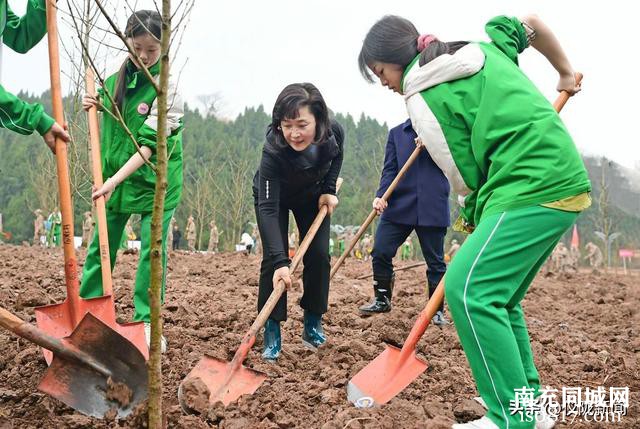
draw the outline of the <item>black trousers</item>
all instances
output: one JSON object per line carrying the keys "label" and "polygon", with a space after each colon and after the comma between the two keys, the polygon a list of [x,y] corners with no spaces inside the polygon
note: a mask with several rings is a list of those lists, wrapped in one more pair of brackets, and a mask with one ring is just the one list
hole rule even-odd
{"label": "black trousers", "polygon": [[415,228],[427,266],[426,272],[429,288],[429,296],[434,291],[446,271],[446,265],[444,261],[444,240],[446,233],[446,227],[425,227],[400,224],[381,218],[376,233],[372,257],[373,275],[380,278],[390,278],[393,273],[393,258],[396,254],[399,247]]}
{"label": "black trousers", "polygon": [[[330,227],[330,216],[326,216],[303,258],[304,267],[303,274],[304,291],[300,303],[301,308],[316,314],[323,314],[327,311],[328,305],[330,265],[329,245]],[[288,251],[288,231],[289,209],[293,212],[299,231],[300,242],[302,241],[313,221],[318,213],[317,198],[311,201],[296,207],[290,208],[280,206],[279,223],[283,248]],[[273,263],[267,254],[263,254],[260,273],[258,300],[258,312],[262,309],[274,289],[272,281],[274,270]],[[287,320],[287,296],[285,292],[271,313],[270,318],[279,321]],[[261,237],[266,237],[263,233],[263,226],[256,206],[256,217]],[[263,249],[267,248],[263,242]]]}

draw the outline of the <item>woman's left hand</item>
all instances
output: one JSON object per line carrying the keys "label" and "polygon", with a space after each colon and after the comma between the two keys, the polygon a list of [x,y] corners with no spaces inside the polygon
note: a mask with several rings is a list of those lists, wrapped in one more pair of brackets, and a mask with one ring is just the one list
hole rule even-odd
{"label": "woman's left hand", "polygon": [[104,182],[101,188],[97,189],[93,188],[92,198],[94,201],[103,196],[104,196],[105,203],[108,201],[116,185],[115,185],[111,178]]}
{"label": "woman's left hand", "polygon": [[338,204],[339,202],[338,198],[334,195],[330,194],[322,194],[319,199],[318,202],[318,206],[319,210],[323,205],[327,205],[328,212],[327,210],[328,215],[331,215]]}

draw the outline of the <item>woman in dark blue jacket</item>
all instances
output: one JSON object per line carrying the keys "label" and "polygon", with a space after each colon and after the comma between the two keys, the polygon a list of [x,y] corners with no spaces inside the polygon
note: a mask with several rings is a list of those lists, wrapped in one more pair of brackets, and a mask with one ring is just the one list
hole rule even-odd
{"label": "woman in dark blue jacket", "polygon": [[[415,142],[417,135],[412,127],[411,121],[407,119],[404,123],[390,130],[386,146],[384,164],[379,187],[372,205],[381,216],[376,233],[372,257],[374,280],[374,298],[373,303],[360,307],[360,311],[366,315],[390,311],[394,278],[392,259],[396,253],[398,248],[415,229],[427,264],[428,295],[432,294],[446,270],[444,259],[444,239],[449,222],[449,183],[442,172],[433,161],[427,151],[423,150],[398,185],[387,203],[380,199],[416,147]],[[446,323],[442,307],[433,319],[435,324],[442,325]]]}

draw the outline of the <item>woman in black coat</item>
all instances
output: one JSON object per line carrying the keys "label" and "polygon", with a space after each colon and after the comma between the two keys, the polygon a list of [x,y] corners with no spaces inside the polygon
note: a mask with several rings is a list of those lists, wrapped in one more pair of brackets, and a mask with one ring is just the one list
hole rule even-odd
{"label": "woman in black coat", "polygon": [[[272,123],[268,126],[260,166],[254,178],[253,189],[256,215],[263,246],[263,256],[260,275],[258,303],[258,311],[262,308],[279,280],[283,280],[288,288],[291,284],[288,253],[288,229],[289,209],[293,212],[301,241],[304,237],[322,205],[326,205],[330,216],[339,201],[336,195],[336,182],[342,165],[344,131],[338,123],[329,119],[329,111],[321,94],[312,83],[299,83],[286,86],[276,100],[272,116]],[[303,259],[304,265],[303,279],[304,291],[300,304],[304,311],[303,344],[315,350],[326,341],[321,324],[322,315],[327,311],[329,286],[330,262],[329,247],[330,217],[326,216]],[[265,324],[263,358],[269,360],[276,360],[281,350],[280,322],[287,319],[286,292],[278,303]]]}

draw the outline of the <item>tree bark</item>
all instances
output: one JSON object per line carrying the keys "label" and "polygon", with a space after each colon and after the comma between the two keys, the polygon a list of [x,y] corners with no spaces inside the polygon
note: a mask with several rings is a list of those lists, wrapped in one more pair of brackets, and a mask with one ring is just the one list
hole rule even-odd
{"label": "tree bark", "polygon": [[150,254],[151,272],[151,281],[149,293],[151,309],[151,333],[149,366],[149,393],[148,420],[150,429],[162,429],[162,382],[161,349],[162,322],[161,311],[161,291],[163,276],[162,258],[163,254],[163,243],[162,236],[165,198],[167,187],[167,108],[168,104],[167,97],[170,64],[169,57],[171,34],[171,0],[162,0],[162,26],[159,89],[157,93],[158,113],[156,179],[155,193],[151,224],[151,250]]}

